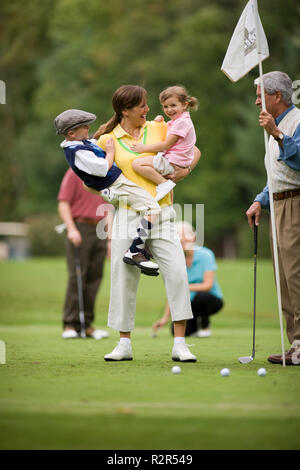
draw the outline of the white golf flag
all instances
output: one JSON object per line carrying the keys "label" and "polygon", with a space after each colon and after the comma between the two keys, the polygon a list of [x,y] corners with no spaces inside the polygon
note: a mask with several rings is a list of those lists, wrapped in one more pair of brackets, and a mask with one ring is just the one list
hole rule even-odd
{"label": "white golf flag", "polygon": [[[235,29],[223,62],[221,69],[234,83],[244,76],[261,61],[269,57],[269,50],[267,41],[259,15],[257,11],[254,7],[254,0],[249,0],[243,12]],[[257,26],[258,24],[258,30],[259,40],[257,40]]]}

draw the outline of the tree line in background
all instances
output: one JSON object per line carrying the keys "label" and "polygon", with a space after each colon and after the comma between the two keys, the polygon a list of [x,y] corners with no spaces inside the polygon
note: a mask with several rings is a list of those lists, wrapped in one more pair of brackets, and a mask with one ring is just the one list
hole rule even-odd
{"label": "tree line in background", "polygon": [[[61,138],[55,135],[52,119],[66,108],[80,108],[95,113],[98,118],[91,131],[110,118],[112,114],[111,97],[116,88],[124,84],[139,84],[148,90],[149,118],[162,113],[158,98],[160,91],[168,85],[183,84],[199,101],[199,109],[191,114],[197,134],[197,144],[202,153],[201,161],[193,173],[176,187],[175,202],[179,204],[205,204],[205,244],[214,249],[218,255],[224,255],[230,248],[239,255],[249,254],[249,235],[244,212],[266,181],[263,133],[258,127],[253,82],[258,73],[257,68],[234,85],[220,70],[231,36],[247,0],[170,0],[166,3],[159,0],[113,0],[106,2],[99,0],[28,0],[25,9],[22,0],[2,0],[0,8],[0,79],[6,83],[6,105],[0,105],[1,128],[0,221],[23,221],[36,215],[51,216],[56,213],[58,188],[67,167],[60,145]],[[279,70],[287,72],[293,80],[300,79],[300,4],[292,0],[262,0],[258,2],[260,15],[270,48],[270,58],[263,62],[264,72]],[[268,254],[267,241],[262,250]]]}

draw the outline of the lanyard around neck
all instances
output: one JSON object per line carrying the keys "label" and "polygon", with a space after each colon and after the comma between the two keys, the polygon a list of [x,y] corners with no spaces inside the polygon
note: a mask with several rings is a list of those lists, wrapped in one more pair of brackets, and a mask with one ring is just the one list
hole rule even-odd
{"label": "lanyard around neck", "polygon": [[[124,149],[133,154],[139,157],[140,153],[135,152],[130,149],[124,142],[121,138],[119,138],[117,139],[119,143]],[[146,142],[147,136],[147,127],[145,127],[144,132],[143,140],[143,144],[147,143]]]}

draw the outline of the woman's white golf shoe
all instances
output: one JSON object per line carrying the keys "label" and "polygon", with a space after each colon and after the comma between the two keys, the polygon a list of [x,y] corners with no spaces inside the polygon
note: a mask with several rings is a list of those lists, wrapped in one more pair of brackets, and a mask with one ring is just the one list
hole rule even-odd
{"label": "woman's white golf shoe", "polygon": [[127,344],[122,343],[118,343],[117,345],[111,353],[104,356],[105,361],[120,361],[131,360],[133,359],[132,350],[131,346]]}
{"label": "woman's white golf shoe", "polygon": [[173,361],[186,362],[196,362],[197,360],[195,356],[191,353],[187,344],[185,343],[177,343],[179,344],[174,344],[172,352],[172,359]]}

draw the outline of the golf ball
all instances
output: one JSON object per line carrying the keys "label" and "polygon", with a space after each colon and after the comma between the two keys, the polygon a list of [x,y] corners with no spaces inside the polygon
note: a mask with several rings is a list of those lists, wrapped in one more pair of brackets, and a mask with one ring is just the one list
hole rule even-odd
{"label": "golf ball", "polygon": [[223,368],[220,372],[221,375],[224,376],[229,376],[230,374],[230,370],[227,368]]}
{"label": "golf ball", "polygon": [[265,376],[267,372],[265,368],[260,368],[259,370],[258,368],[257,374],[260,376]]}
{"label": "golf ball", "polygon": [[175,374],[179,374],[181,372],[181,368],[178,366],[174,366],[172,369],[172,373]]}

